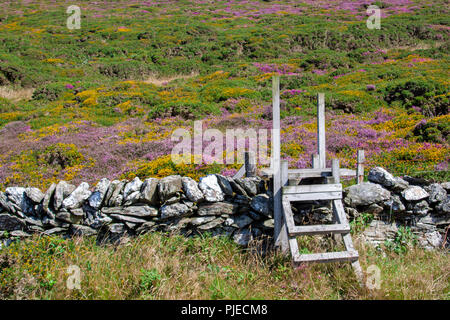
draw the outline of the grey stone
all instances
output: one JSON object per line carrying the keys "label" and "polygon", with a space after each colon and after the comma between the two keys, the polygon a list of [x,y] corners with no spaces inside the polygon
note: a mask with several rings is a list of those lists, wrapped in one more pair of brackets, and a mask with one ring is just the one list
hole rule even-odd
{"label": "grey stone", "polygon": [[237,195],[241,195],[247,197],[248,197],[248,195],[244,188],[239,185],[234,179],[230,178],[226,179],[228,180],[233,190]]}
{"label": "grey stone", "polygon": [[263,226],[268,229],[273,229],[274,227],[274,219],[267,219],[269,220],[265,220],[263,223]]}
{"label": "grey stone", "polygon": [[197,227],[197,231],[198,230],[204,231],[212,229],[220,225],[224,222],[224,219],[223,219],[219,217],[205,224],[203,224]]}
{"label": "grey stone", "polygon": [[94,190],[88,199],[88,202],[91,207],[95,209],[99,209],[102,205],[104,201],[106,194],[111,183],[108,179],[104,178],[97,183],[97,184],[94,189]]}
{"label": "grey stone", "polygon": [[215,175],[212,174],[205,177],[200,178],[199,188],[201,189],[204,195],[206,201],[211,202],[219,202],[224,200],[224,193],[219,185],[217,178]]}
{"label": "grey stone", "polygon": [[31,200],[26,197],[25,193],[26,189],[21,187],[9,187],[4,191],[8,201],[11,202],[11,207],[14,207],[13,212],[17,214],[20,211],[26,215],[30,215],[34,213],[34,204]]}
{"label": "grey stone", "polygon": [[123,201],[126,202],[136,198],[136,193],[139,195],[143,182],[141,181],[139,177],[135,177],[134,179],[126,184],[123,191]]}
{"label": "grey stone", "polygon": [[141,202],[156,206],[157,205],[159,204],[158,189],[158,185],[159,179],[153,178],[149,178],[145,180],[144,181],[141,188]]}
{"label": "grey stone", "polygon": [[44,194],[37,188],[27,188],[25,191],[26,196],[33,202],[35,203],[39,203],[43,200],[44,196]]}
{"label": "grey stone", "polygon": [[447,192],[441,185],[437,183],[434,183],[427,186],[424,188],[429,194],[429,202],[431,203],[435,203],[444,201],[447,197]]}
{"label": "grey stone", "polygon": [[71,225],[68,223],[63,221],[50,218],[49,218],[46,216],[44,216],[44,218],[42,220],[43,225],[46,227],[56,227],[67,228]]}
{"label": "grey stone", "polygon": [[450,213],[450,198],[448,195],[447,198],[436,206],[436,210],[437,212],[442,214],[443,213],[445,214]]}
{"label": "grey stone", "polygon": [[114,223],[101,228],[100,231],[97,237],[97,242],[101,244],[108,242],[116,244],[120,242],[122,237],[127,234],[127,230],[125,225],[122,223]]}
{"label": "grey stone", "polygon": [[266,194],[260,194],[252,198],[250,205],[252,209],[258,213],[263,215],[267,217],[271,217],[272,207],[272,203],[271,205],[270,197]]}
{"label": "grey stone", "polygon": [[59,210],[63,204],[63,200],[71,194],[76,188],[73,184],[69,184],[65,181],[60,181],[56,186],[54,195],[53,197],[54,201],[53,206],[55,210]]}
{"label": "grey stone", "polygon": [[407,201],[417,201],[422,200],[429,197],[429,195],[422,187],[418,186],[412,186],[408,188],[401,192],[402,197]]}
{"label": "grey stone", "polygon": [[262,219],[263,217],[266,218],[266,217],[255,212],[251,210],[249,210],[245,213],[247,213],[249,217],[250,217],[254,220],[257,221]]}
{"label": "grey stone", "polygon": [[10,236],[13,237],[24,238],[31,237],[31,234],[28,233],[21,230],[15,230],[10,233]]}
{"label": "grey stone", "polygon": [[392,189],[397,192],[400,192],[408,188],[409,187],[409,183],[403,179],[399,177],[395,177],[395,183]]}
{"label": "grey stone", "polygon": [[426,180],[427,179],[413,177],[406,175],[402,177],[405,180],[411,185],[423,186],[431,184],[430,183],[430,181]]}
{"label": "grey stone", "polygon": [[24,200],[25,193],[26,189],[21,187],[7,187],[5,191],[5,195],[7,196],[8,200],[14,203],[19,207],[21,207]]}
{"label": "grey stone", "polygon": [[181,195],[179,194],[176,195],[168,199],[164,202],[164,205],[170,205],[175,203],[180,202],[181,198]]}
{"label": "grey stone", "polygon": [[348,217],[351,218],[358,218],[356,217],[360,216],[360,214],[358,210],[354,208],[349,207],[345,207],[345,211]]}
{"label": "grey stone", "polygon": [[104,214],[108,215],[115,214],[138,217],[139,218],[154,217],[158,216],[158,209],[155,208],[147,205],[143,205],[141,206],[118,207],[104,208],[100,211]]}
{"label": "grey stone", "polygon": [[141,225],[136,229],[136,233],[139,235],[140,235],[153,231],[156,224],[154,221],[150,221],[146,222]]}
{"label": "grey stone", "polygon": [[0,214],[0,230],[5,231],[23,230],[26,226],[25,222],[17,217],[4,213],[5,214]]}
{"label": "grey stone", "polygon": [[218,216],[224,214],[226,214],[231,215],[236,213],[237,209],[237,205],[234,204],[229,202],[216,202],[214,203],[206,203],[200,204],[198,210],[197,214],[200,216]]}
{"label": "grey stone", "polygon": [[444,182],[442,183],[441,184],[442,188],[443,188],[448,192],[450,192],[450,182]]}
{"label": "grey stone", "polygon": [[165,203],[166,201],[174,196],[179,195],[182,191],[182,185],[181,176],[177,175],[170,175],[172,176],[165,177],[160,180],[159,181],[158,186],[159,196],[162,203]]}
{"label": "grey stone", "polygon": [[136,191],[128,195],[127,199],[124,199],[124,201],[123,205],[126,206],[130,206],[139,202],[141,197],[141,195],[140,191]]}
{"label": "grey stone", "polygon": [[233,199],[233,202],[239,204],[243,206],[250,206],[251,201],[252,199],[250,197],[242,195],[235,195]]}
{"label": "grey stone", "polygon": [[41,220],[33,217],[27,217],[22,220],[29,226],[32,225],[40,227],[42,227],[44,226]]}
{"label": "grey stone", "polygon": [[43,204],[43,208],[44,212],[46,212],[49,217],[53,219],[55,218],[55,214],[54,213],[52,209],[51,211],[50,205],[54,199],[53,199],[57,184],[53,183],[52,184],[46,192],[45,191],[44,198],[42,204]]}
{"label": "grey stone", "polygon": [[328,207],[317,207],[319,208],[314,208],[312,211],[312,219],[315,221],[326,223],[330,223],[333,221],[333,217],[332,210]]}
{"label": "grey stone", "polygon": [[245,247],[253,240],[253,236],[251,231],[248,229],[241,229],[239,230],[238,230],[234,233],[233,238],[234,242],[239,245]]}
{"label": "grey stone", "polygon": [[91,194],[91,192],[89,189],[89,184],[85,182],[82,182],[68,197],[63,200],[62,207],[68,209],[73,209],[80,208],[84,202],[88,199]]}
{"label": "grey stone", "polygon": [[70,224],[76,224],[81,223],[81,221],[83,220],[83,216],[82,214],[81,216],[79,211],[75,211],[75,214],[72,213],[64,209],[61,209],[56,215],[56,219],[66,222]]}
{"label": "grey stone", "polygon": [[219,174],[216,174],[217,180],[221,188],[225,195],[230,196],[234,195],[233,194],[233,190],[231,185],[229,181],[230,178],[224,176]]}
{"label": "grey stone", "polygon": [[401,200],[399,196],[394,194],[395,195],[392,195],[390,199],[384,203],[385,207],[387,207],[390,212],[392,211],[394,213],[402,213],[406,210],[405,206]]}
{"label": "grey stone", "polygon": [[87,226],[82,225],[72,224],[69,229],[69,233],[73,236],[89,236],[96,235],[98,231]]}
{"label": "grey stone", "polygon": [[183,177],[182,180],[182,184],[184,192],[186,196],[189,200],[193,202],[197,202],[203,199],[204,197],[203,192],[200,190],[196,181],[188,177]]}
{"label": "grey stone", "polygon": [[250,177],[245,177],[247,178],[243,178],[235,179],[236,183],[238,183],[245,191],[249,196],[255,196],[258,192],[258,188],[256,182],[255,184],[255,179],[254,179]]}
{"label": "grey stone", "polygon": [[423,200],[414,205],[413,209],[413,213],[417,215],[426,215],[431,209],[429,206],[427,201]]}
{"label": "grey stone", "polygon": [[344,200],[345,204],[352,207],[363,206],[368,206],[374,203],[381,203],[389,199],[391,195],[389,191],[380,186],[380,185],[369,182],[363,182],[363,183],[351,186],[345,189],[346,195]]}
{"label": "grey stone", "polygon": [[194,226],[196,226],[210,222],[216,219],[218,217],[214,216],[206,216],[202,217],[198,217],[192,218],[190,223]]}
{"label": "grey stone", "polygon": [[438,227],[442,226],[444,227],[450,224],[450,214],[442,215],[437,215],[429,214],[421,218],[416,222],[417,227],[418,226],[425,225],[429,225]]}
{"label": "grey stone", "polygon": [[182,203],[177,203],[169,205],[164,205],[160,208],[161,218],[163,220],[170,218],[177,217],[183,217],[192,215],[192,209],[188,207],[188,206]]}
{"label": "grey stone", "polygon": [[15,213],[17,210],[8,200],[6,196],[3,192],[0,191],[0,207],[4,208],[7,211],[11,213]]}
{"label": "grey stone", "polygon": [[67,228],[57,227],[50,229],[45,231],[44,234],[49,235],[62,234],[67,232],[68,230]]}
{"label": "grey stone", "polygon": [[106,195],[106,198],[107,202],[105,201],[106,202],[108,207],[114,207],[121,206],[123,201],[123,190],[127,181],[123,180],[121,181],[115,180],[113,181],[112,181]]}
{"label": "grey stone", "polygon": [[364,230],[363,235],[369,243],[375,244],[375,245],[384,243],[384,241],[389,240],[393,240],[398,232],[398,227],[396,223],[391,223],[379,220],[373,220],[368,227]]}
{"label": "grey stone", "polygon": [[137,224],[145,223],[146,221],[146,220],[130,216],[127,216],[119,214],[111,214],[110,217],[111,217],[122,222],[125,222]]}
{"label": "grey stone", "polygon": [[374,203],[370,205],[364,210],[364,211],[371,214],[377,215],[383,212],[383,207],[379,206],[379,205]]}
{"label": "grey stone", "polygon": [[42,233],[46,230],[44,228],[39,226],[33,225],[28,225],[27,228],[29,232],[34,233]]}
{"label": "grey stone", "polygon": [[45,234],[50,236],[51,235],[58,234],[62,234],[67,232],[68,230],[68,228],[54,227],[56,228],[54,228],[47,230],[44,231]]}
{"label": "grey stone", "polygon": [[419,235],[418,239],[419,243],[420,246],[426,249],[430,250],[441,247],[443,239],[442,235],[437,231],[430,231],[423,234]]}
{"label": "grey stone", "polygon": [[86,219],[84,224],[87,225],[92,228],[97,229],[98,229],[112,222],[112,219],[99,211],[96,211],[95,213],[91,215]]}
{"label": "grey stone", "polygon": [[371,168],[368,174],[368,181],[380,184],[385,187],[389,188],[394,186],[396,182],[394,176],[383,168],[379,167],[373,167],[375,168]]}
{"label": "grey stone", "polygon": [[[238,216],[233,216],[227,220],[227,221],[226,225],[229,226],[237,227],[237,228],[241,229],[247,226],[253,222],[253,219],[246,215],[240,215]],[[233,222],[230,224],[228,223]]]}

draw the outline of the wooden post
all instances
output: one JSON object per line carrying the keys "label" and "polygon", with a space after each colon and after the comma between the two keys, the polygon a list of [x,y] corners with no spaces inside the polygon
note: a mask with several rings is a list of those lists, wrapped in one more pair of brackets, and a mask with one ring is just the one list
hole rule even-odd
{"label": "wooden post", "polygon": [[248,177],[252,177],[256,176],[256,167],[255,156],[253,152],[249,151],[248,151],[244,153],[245,159],[244,157],[245,165],[245,176]]}
{"label": "wooden post", "polygon": [[274,234],[275,246],[278,247],[282,244],[281,237],[282,221],[282,201],[281,178],[280,147],[280,87],[279,89],[280,79],[279,75],[275,75],[272,79],[273,110],[273,118],[272,141],[272,152],[273,186],[274,208]]}
{"label": "wooden post", "polygon": [[317,169],[320,167],[320,163],[319,156],[317,153],[312,155],[312,168]]}
{"label": "wooden post", "polygon": [[317,131],[319,162],[320,168],[326,168],[326,152],[325,129],[325,102],[324,93],[318,93],[317,116]]}
{"label": "wooden post", "polygon": [[[283,210],[282,201],[280,201],[280,206],[282,211],[281,218],[281,228],[279,236],[279,243],[280,241],[281,251],[284,253],[288,253],[290,248],[289,247],[289,242],[287,230],[287,227]],[[280,166],[281,172],[281,185],[282,187],[288,184],[288,161],[282,161]],[[280,200],[282,200],[282,190],[280,190]]]}
{"label": "wooden post", "polygon": [[358,150],[357,153],[357,166],[356,170],[357,184],[361,184],[364,180],[364,165],[365,159],[364,150]]}
{"label": "wooden post", "polygon": [[334,179],[334,183],[336,184],[340,183],[340,174],[339,159],[333,159],[332,162],[332,175]]}

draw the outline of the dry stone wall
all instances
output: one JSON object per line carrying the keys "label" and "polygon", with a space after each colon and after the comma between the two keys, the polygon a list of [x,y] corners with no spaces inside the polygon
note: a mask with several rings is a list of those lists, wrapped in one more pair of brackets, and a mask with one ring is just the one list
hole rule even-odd
{"label": "dry stone wall", "polygon": [[[14,238],[28,237],[34,234],[73,236],[96,236],[99,242],[118,242],[122,238],[155,231],[180,233],[189,236],[208,232],[214,235],[231,236],[238,245],[247,246],[252,239],[265,235],[272,236],[274,223],[273,216],[273,198],[270,181],[257,177],[251,177],[235,179],[216,174],[212,174],[201,178],[198,183],[191,178],[174,175],[159,179],[151,178],[141,181],[138,177],[130,181],[101,179],[93,189],[85,181],[78,186],[63,181],[52,185],[44,192],[35,188],[10,187],[0,194],[0,245],[5,245]],[[442,246],[446,229],[450,223],[449,183],[433,183],[408,177],[394,177],[382,168],[373,168],[369,173],[367,182],[346,188],[344,202],[348,218],[352,220],[364,212],[374,214],[376,218],[364,232],[367,241],[378,243],[394,236],[399,225],[409,225],[419,237],[421,245],[428,248]],[[309,203],[293,203],[294,220],[299,224],[333,223],[333,216],[329,201],[313,201]]]}

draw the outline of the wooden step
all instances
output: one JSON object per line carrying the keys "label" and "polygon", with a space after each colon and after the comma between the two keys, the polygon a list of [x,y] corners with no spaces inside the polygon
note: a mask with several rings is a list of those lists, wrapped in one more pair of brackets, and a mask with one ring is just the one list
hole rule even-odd
{"label": "wooden step", "polygon": [[[323,177],[332,176],[332,168],[323,168],[311,169],[307,168],[305,169],[289,169],[288,174],[289,179],[313,178],[314,177]],[[342,168],[339,170],[340,176],[351,177],[356,176],[356,170]],[[273,168],[262,168],[260,171],[263,176],[271,177],[273,174]]]}
{"label": "wooden step", "polygon": [[330,262],[344,262],[349,261],[353,262],[358,260],[359,256],[357,251],[341,251],[339,252],[313,253],[314,254],[299,254],[295,255],[293,261],[298,264],[298,263],[321,262],[321,263]]}
{"label": "wooden step", "polygon": [[301,201],[324,200],[331,200],[342,199],[342,184],[318,184],[316,185],[304,185],[288,186],[284,186],[282,190],[283,194],[283,198],[292,201]]}
{"label": "wooden step", "polygon": [[331,224],[329,225],[315,225],[299,226],[295,226],[288,228],[288,233],[290,236],[307,235],[333,234],[337,234],[348,233],[350,232],[350,224]]}

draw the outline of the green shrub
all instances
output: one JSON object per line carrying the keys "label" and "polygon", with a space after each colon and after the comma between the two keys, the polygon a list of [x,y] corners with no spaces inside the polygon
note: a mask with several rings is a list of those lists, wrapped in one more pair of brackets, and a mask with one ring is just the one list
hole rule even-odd
{"label": "green shrub", "polygon": [[[391,103],[396,101],[401,103],[405,108],[412,108],[413,106],[422,108],[430,113],[434,115],[445,114],[448,112],[448,97],[436,97],[446,93],[446,89],[444,86],[429,80],[416,79],[414,80],[406,80],[388,85],[385,89],[384,98],[386,102]],[[439,105],[435,105],[434,101],[440,101]]]}
{"label": "green shrub", "polygon": [[417,141],[420,142],[449,143],[450,141],[450,124],[445,118],[438,122],[430,122],[432,121],[426,122],[424,121],[419,123],[413,130],[413,135],[417,137]]}
{"label": "green shrub", "polygon": [[40,100],[55,101],[59,99],[62,93],[66,90],[65,85],[66,84],[58,83],[52,83],[45,85],[38,88],[33,92],[32,99],[35,100]]}
{"label": "green shrub", "polygon": [[385,248],[389,251],[394,252],[398,254],[403,254],[407,252],[409,248],[414,247],[417,243],[417,237],[414,235],[409,227],[400,226],[393,240],[386,240],[384,244]]}

